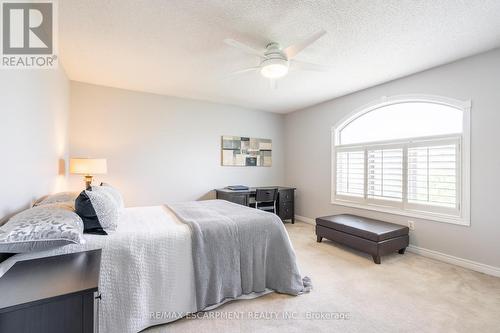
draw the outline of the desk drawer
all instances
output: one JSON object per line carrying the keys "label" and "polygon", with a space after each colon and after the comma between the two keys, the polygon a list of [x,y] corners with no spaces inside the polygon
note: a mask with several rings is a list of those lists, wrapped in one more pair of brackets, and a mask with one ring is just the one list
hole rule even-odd
{"label": "desk drawer", "polygon": [[284,220],[286,219],[290,219],[294,218],[294,203],[292,202],[280,202],[279,205],[278,210],[278,214],[280,218]]}
{"label": "desk drawer", "polygon": [[248,204],[247,195],[233,195],[231,196],[226,198],[226,200],[227,200],[234,203],[246,206],[248,206]]}
{"label": "desk drawer", "polygon": [[294,190],[290,190],[280,190],[279,193],[279,202],[282,203],[289,202],[293,202],[294,200]]}
{"label": "desk drawer", "polygon": [[248,206],[248,195],[243,193],[233,193],[217,192],[217,199],[219,199],[229,201],[238,204],[246,206]]}

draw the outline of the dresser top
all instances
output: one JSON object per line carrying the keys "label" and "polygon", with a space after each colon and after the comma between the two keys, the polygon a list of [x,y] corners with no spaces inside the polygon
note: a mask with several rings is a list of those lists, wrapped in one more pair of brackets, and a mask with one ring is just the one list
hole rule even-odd
{"label": "dresser top", "polygon": [[98,287],[101,255],[101,250],[88,251],[21,261],[14,264],[0,279],[0,309],[68,294],[86,291],[97,291]]}

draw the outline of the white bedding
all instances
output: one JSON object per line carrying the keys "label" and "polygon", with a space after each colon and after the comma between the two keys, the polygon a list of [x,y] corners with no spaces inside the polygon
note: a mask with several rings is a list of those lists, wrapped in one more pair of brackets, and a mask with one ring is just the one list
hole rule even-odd
{"label": "white bedding", "polygon": [[75,252],[92,249],[102,248],[102,257],[100,283],[99,287],[102,297],[100,308],[100,332],[113,333],[137,332],[149,326],[169,322],[196,311],[193,264],[191,252],[191,235],[189,227],[179,221],[165,206],[125,208],[116,231],[110,231],[108,236],[93,235],[85,234],[86,245],[71,245],[48,251],[15,255],[0,264],[0,277],[17,261],[39,257]]}

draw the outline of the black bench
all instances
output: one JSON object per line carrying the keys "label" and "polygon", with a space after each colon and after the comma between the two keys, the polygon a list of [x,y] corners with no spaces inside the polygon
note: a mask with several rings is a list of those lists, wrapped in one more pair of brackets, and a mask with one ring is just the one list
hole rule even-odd
{"label": "black bench", "polygon": [[409,244],[409,228],[404,226],[372,219],[346,214],[316,218],[316,228],[317,242],[321,242],[322,238],[326,238],[364,252],[371,254],[375,263],[380,264],[380,256],[397,251],[401,254],[404,254],[406,248]]}

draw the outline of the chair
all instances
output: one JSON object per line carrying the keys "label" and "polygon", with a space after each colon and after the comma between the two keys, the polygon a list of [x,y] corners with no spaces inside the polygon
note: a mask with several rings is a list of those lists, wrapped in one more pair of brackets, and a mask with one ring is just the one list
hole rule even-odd
{"label": "chair", "polygon": [[278,188],[257,188],[255,196],[255,208],[260,209],[266,211],[271,211],[277,215],[277,210],[276,205],[278,194]]}

